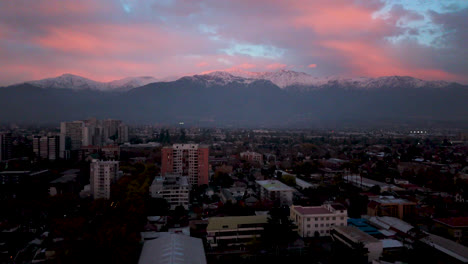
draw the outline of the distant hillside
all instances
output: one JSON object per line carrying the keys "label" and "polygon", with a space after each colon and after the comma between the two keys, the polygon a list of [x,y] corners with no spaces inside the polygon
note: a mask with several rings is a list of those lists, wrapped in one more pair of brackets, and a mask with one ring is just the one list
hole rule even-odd
{"label": "distant hillside", "polygon": [[131,123],[152,123],[156,122],[175,123],[182,121],[189,124],[210,125],[265,126],[301,126],[362,124],[367,125],[385,122],[415,122],[427,124],[436,124],[442,122],[451,122],[466,125],[468,120],[468,87],[455,83],[423,81],[409,77],[384,77],[371,80],[366,79],[367,86],[349,84],[345,82],[331,81],[321,84],[320,87],[301,84],[291,85],[281,88],[268,79],[234,76],[222,71],[209,74],[184,77],[172,82],[157,82],[121,92],[86,89],[41,88],[31,84],[24,84],[0,88],[0,118],[1,122],[47,123],[86,118],[93,116],[100,118],[119,118]]}

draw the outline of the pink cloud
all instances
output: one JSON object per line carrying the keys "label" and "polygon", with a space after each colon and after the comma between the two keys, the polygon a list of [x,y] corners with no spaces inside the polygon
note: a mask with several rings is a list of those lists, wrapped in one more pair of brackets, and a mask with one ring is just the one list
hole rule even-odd
{"label": "pink cloud", "polygon": [[310,64],[309,63],[308,68],[316,68],[317,66],[317,64]]}
{"label": "pink cloud", "polygon": [[243,63],[243,64],[236,66],[236,68],[247,69],[251,69],[256,67],[256,65],[248,63]]}
{"label": "pink cloud", "polygon": [[283,69],[287,67],[287,65],[286,64],[276,63],[272,63],[274,64],[270,64],[266,66],[266,69],[270,70],[274,70]]}
{"label": "pink cloud", "polygon": [[206,61],[202,61],[204,62],[201,62],[195,65],[198,67],[204,67],[209,65]]}

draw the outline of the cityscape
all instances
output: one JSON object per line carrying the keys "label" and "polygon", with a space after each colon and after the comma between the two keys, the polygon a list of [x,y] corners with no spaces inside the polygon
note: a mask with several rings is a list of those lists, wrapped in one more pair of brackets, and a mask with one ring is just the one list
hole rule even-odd
{"label": "cityscape", "polygon": [[0,1],[0,264],[129,263],[147,264],[354,263],[363,264],[468,263],[468,55],[466,51],[468,20],[468,0],[425,1],[421,0],[292,0],[288,1],[172,0],[34,0]]}

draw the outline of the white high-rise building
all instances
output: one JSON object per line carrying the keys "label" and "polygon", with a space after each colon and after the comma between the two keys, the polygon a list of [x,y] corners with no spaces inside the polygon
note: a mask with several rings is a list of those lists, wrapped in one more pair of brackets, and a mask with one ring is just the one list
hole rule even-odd
{"label": "white high-rise building", "polygon": [[119,168],[119,161],[105,161],[93,160],[90,166],[90,176],[91,194],[96,200],[101,198],[106,199],[110,199],[110,188],[111,184],[115,182],[117,179]]}

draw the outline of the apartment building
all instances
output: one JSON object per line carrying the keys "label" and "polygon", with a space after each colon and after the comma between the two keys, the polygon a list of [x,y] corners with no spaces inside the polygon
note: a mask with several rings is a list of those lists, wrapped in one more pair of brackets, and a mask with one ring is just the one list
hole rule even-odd
{"label": "apartment building", "polygon": [[256,162],[262,164],[263,162],[263,155],[259,153],[255,152],[247,151],[245,152],[241,152],[240,154],[240,158],[252,162]]}
{"label": "apartment building", "polygon": [[164,147],[162,150],[162,162],[161,175],[172,174],[181,176],[188,175],[189,184],[194,185],[199,185],[208,184],[209,170],[209,165],[208,161],[209,153],[209,147],[196,144],[175,144],[170,147]]}
{"label": "apartment building", "polygon": [[260,181],[256,181],[259,191],[260,199],[265,200],[269,200],[274,202],[278,202],[281,205],[285,205],[290,206],[293,202],[293,195],[294,189],[279,181],[275,180],[264,180]]}
{"label": "apartment building", "polygon": [[298,227],[297,232],[302,237],[329,236],[331,228],[338,226],[347,226],[347,210],[343,205],[336,203],[331,204],[325,204],[321,206],[312,206],[306,207],[294,205],[290,207],[290,218]]}
{"label": "apartment building", "polygon": [[166,177],[156,177],[153,181],[150,187],[150,193],[151,197],[156,198],[162,198],[166,200],[169,204],[171,210],[174,210],[176,206],[182,205],[187,210],[189,205],[189,200],[190,186],[188,180],[186,176],[180,176],[176,175],[166,174]]}
{"label": "apartment building", "polygon": [[91,194],[96,200],[101,198],[106,199],[110,199],[110,188],[111,184],[115,182],[118,177],[119,165],[119,161],[107,161],[93,160],[90,166],[90,176]]}

